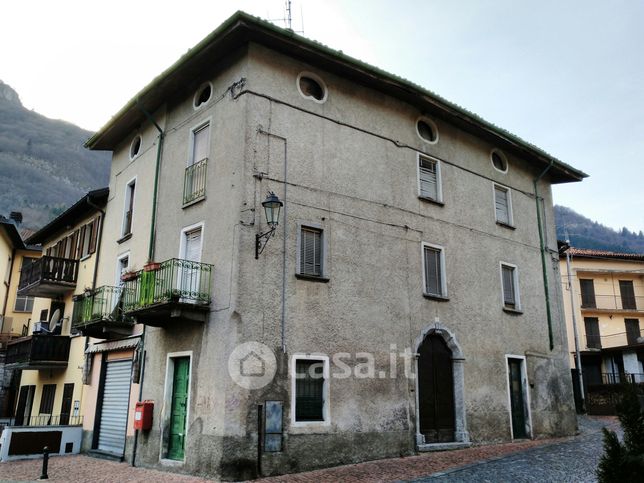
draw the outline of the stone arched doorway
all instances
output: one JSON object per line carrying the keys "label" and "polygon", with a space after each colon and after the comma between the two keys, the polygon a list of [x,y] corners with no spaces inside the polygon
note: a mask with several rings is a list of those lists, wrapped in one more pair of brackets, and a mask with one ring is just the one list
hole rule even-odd
{"label": "stone arched doorway", "polygon": [[425,329],[416,341],[416,441],[418,446],[435,444],[456,443],[466,443],[470,440],[466,428],[464,404],[464,382],[463,365],[464,359],[460,347],[453,334],[439,322]]}

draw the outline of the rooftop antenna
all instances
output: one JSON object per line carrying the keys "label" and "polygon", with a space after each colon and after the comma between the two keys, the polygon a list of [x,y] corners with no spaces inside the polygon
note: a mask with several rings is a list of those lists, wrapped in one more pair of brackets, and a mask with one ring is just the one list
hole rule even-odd
{"label": "rooftop antenna", "polygon": [[[292,27],[292,11],[291,0],[285,0],[284,8],[285,8],[284,18],[276,19],[271,19],[271,21],[280,22],[284,22],[284,26],[285,28],[294,32],[301,33],[303,34],[303,30],[294,31]],[[303,27],[303,21],[302,8],[301,11],[302,23]]]}
{"label": "rooftop antenna", "polygon": [[285,4],[286,12],[286,18],[287,28],[292,31],[292,23],[291,4],[291,0],[286,0]]}

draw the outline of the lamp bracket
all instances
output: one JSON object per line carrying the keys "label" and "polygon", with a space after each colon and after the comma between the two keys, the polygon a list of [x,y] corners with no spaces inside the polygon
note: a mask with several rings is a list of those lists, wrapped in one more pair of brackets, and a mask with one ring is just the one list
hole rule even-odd
{"label": "lamp bracket", "polygon": [[259,256],[263,251],[267,244],[269,239],[274,235],[276,228],[274,225],[269,231],[260,234],[256,234],[255,253],[255,259],[258,259]]}

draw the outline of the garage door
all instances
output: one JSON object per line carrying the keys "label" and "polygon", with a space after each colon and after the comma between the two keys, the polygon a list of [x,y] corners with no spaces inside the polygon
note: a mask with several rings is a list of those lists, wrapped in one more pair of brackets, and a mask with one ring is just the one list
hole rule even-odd
{"label": "garage door", "polygon": [[111,362],[107,363],[101,412],[98,445],[99,450],[122,455],[124,450],[129,397],[132,360]]}

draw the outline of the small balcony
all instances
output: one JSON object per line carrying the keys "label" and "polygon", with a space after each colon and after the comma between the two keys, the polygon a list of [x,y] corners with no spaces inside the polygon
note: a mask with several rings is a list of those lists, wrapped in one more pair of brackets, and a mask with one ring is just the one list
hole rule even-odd
{"label": "small balcony", "polygon": [[633,296],[607,295],[595,295],[594,300],[592,297],[582,298],[581,310],[584,312],[589,312],[610,313],[614,312],[627,313],[633,313],[640,314],[644,313],[644,296]]}
{"label": "small balcony", "polygon": [[42,334],[33,334],[33,335],[9,341],[7,344],[6,363],[7,367],[13,369],[25,369],[29,370],[67,368],[71,341],[69,336]]}
{"label": "small balcony", "polygon": [[54,298],[62,296],[71,291],[76,287],[79,263],[78,260],[54,257],[45,255],[26,264],[22,268],[19,283],[18,294],[22,296],[30,296],[48,298]]}
{"label": "small balcony", "polygon": [[75,296],[72,318],[72,328],[87,336],[102,339],[120,338],[131,334],[134,323],[133,319],[125,314],[123,309],[124,305],[125,292],[122,287],[103,286],[89,292]]}
{"label": "small balcony", "polygon": [[185,170],[184,183],[183,204],[188,205],[205,197],[206,183],[207,163],[208,159],[205,158],[189,166]]}
{"label": "small balcony", "polygon": [[208,264],[179,259],[170,259],[160,263],[156,263],[144,270],[132,274],[132,278],[124,281],[124,310],[125,314],[134,318],[139,323],[157,327],[168,327],[183,321],[203,322],[207,321],[209,313],[211,300],[211,289],[213,266]]}

